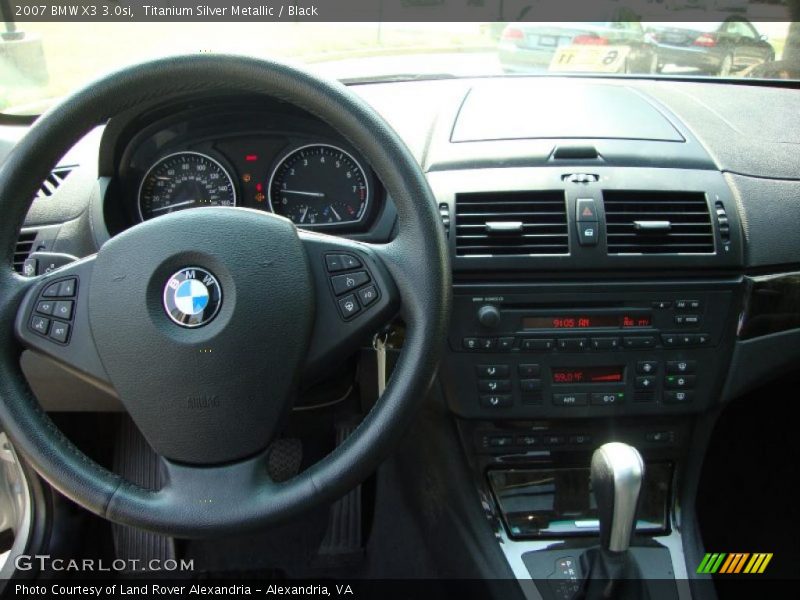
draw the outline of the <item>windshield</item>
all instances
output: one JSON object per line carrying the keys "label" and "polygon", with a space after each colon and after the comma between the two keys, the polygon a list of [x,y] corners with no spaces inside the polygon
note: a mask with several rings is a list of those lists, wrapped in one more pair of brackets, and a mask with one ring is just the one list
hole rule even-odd
{"label": "windshield", "polygon": [[281,59],[305,64],[322,75],[347,80],[371,80],[539,74],[591,74],[663,77],[710,77],[780,79],[800,79],[800,24],[776,19],[788,13],[782,0],[748,4],[731,0],[715,0],[731,8],[721,19],[705,20],[693,0],[653,2],[662,19],[647,20],[613,10],[607,21],[575,22],[487,21],[483,22],[335,23],[307,22],[47,22],[5,21],[0,42],[0,111],[11,114],[40,114],[54,101],[104,73],[146,59],[184,53],[223,52]]}

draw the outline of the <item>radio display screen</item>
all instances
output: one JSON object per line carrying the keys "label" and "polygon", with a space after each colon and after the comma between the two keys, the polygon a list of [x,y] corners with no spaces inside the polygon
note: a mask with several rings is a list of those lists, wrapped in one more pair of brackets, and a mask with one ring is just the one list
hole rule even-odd
{"label": "radio display screen", "polygon": [[573,329],[596,328],[630,328],[651,327],[653,317],[649,314],[609,314],[587,315],[544,315],[523,317],[522,323],[523,329]]}
{"label": "radio display screen", "polygon": [[608,367],[553,367],[551,370],[553,384],[579,384],[608,383],[624,383],[624,366],[610,366]]}

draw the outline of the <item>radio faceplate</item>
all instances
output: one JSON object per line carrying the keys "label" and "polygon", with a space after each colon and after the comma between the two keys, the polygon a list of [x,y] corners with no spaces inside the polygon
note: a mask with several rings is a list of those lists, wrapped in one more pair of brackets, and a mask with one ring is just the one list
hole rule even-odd
{"label": "radio faceplate", "polygon": [[460,416],[474,418],[584,417],[641,414],[678,414],[705,410],[720,388],[728,366],[733,337],[733,310],[738,284],[702,288],[696,284],[655,284],[651,286],[603,285],[609,291],[595,291],[595,285],[553,284],[535,286],[536,292],[522,291],[526,286],[457,286],[447,356],[442,367],[449,406]]}

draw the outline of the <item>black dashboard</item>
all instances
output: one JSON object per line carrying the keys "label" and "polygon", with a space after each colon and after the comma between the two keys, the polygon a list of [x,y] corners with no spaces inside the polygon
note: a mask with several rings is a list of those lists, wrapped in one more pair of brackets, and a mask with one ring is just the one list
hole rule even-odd
{"label": "black dashboard", "polygon": [[[784,121],[800,107],[796,90],[740,85],[732,95],[728,84],[630,79],[523,77],[424,81],[357,85],[352,88],[399,132],[427,175],[449,238],[456,306],[442,378],[452,411],[470,419],[583,418],[632,415],[671,416],[701,412],[755,384],[767,374],[789,367],[798,353],[794,346],[767,362],[763,357],[732,369],[738,356],[759,355],[757,347],[779,335],[796,335],[795,272],[800,261],[798,165],[800,160],[795,124]],[[373,242],[390,241],[396,224],[395,206],[356,147],[314,116],[270,97],[181,97],[156,99],[111,120],[78,145],[62,162],[71,172],[53,192],[35,201],[22,235],[17,266],[37,250],[80,257],[145,218],[209,203],[278,212],[303,228]],[[578,374],[591,364],[612,368],[620,377],[613,385],[557,380],[561,373]],[[707,366],[702,373],[691,373],[692,389],[675,388],[667,365],[686,361]],[[489,382],[484,368],[495,366],[508,375]],[[642,373],[642,363],[654,363],[658,374]],[[603,319],[638,319],[633,327]],[[757,98],[764,111],[748,111]]]}

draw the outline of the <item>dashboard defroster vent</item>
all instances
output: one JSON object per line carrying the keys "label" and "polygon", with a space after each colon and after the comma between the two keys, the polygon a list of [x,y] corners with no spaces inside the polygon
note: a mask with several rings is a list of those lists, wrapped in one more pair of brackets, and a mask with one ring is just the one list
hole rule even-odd
{"label": "dashboard defroster vent", "polygon": [[609,254],[713,254],[715,250],[714,231],[705,194],[700,192],[622,191],[603,191],[606,226],[606,235]]}
{"label": "dashboard defroster vent", "polygon": [[569,243],[565,199],[563,191],[517,191],[511,192],[488,192],[458,194],[456,198],[455,223],[457,256],[506,256],[561,255],[569,253]]}
{"label": "dashboard defroster vent", "polygon": [[61,184],[72,171],[75,168],[70,166],[68,167],[57,167],[46,177],[36,195],[36,198],[42,198],[52,196]]}

